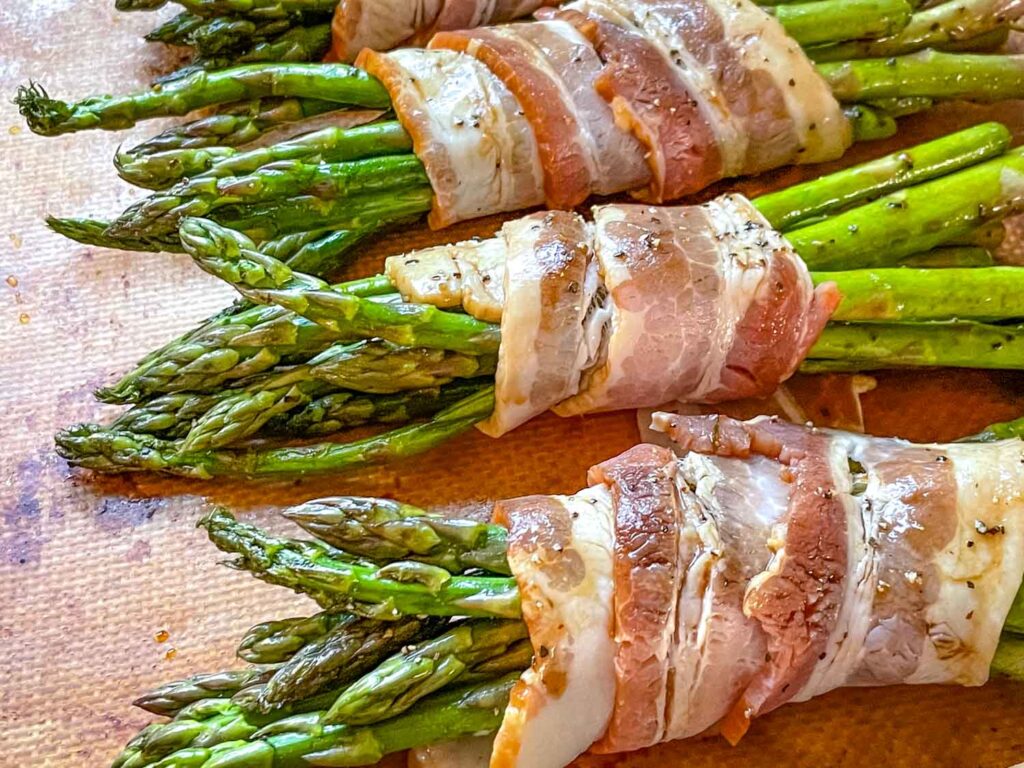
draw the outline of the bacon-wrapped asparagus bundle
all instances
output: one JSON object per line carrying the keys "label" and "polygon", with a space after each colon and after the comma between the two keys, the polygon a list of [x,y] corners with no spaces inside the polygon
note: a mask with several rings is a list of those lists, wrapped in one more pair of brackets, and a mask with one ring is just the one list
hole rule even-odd
{"label": "bacon-wrapped asparagus bundle", "polygon": [[[392,751],[497,731],[493,747],[480,741],[467,749],[487,754],[493,767],[561,768],[585,751],[624,752],[717,729],[735,743],[755,718],[789,702],[800,702],[840,687],[935,683],[978,686],[1020,654],[1024,596],[1018,594],[1024,572],[1024,444],[1018,439],[924,445],[793,425],[764,417],[751,421],[656,414],[653,421],[676,449],[643,444],[590,469],[590,487],[572,496],[533,496],[494,503],[494,524],[447,519],[385,500],[327,499],[295,508],[286,515],[331,543],[280,541],[219,513],[204,522],[214,542],[260,578],[309,593],[328,610],[349,609],[402,622],[403,613],[479,616],[397,654],[375,669],[277,713],[256,715],[230,709],[236,732],[251,721],[240,741],[229,743],[201,723],[152,726],[150,752],[184,734],[203,736],[159,765],[217,766],[367,765]],[[520,605],[534,660],[518,679],[502,676],[510,668],[526,669],[510,607]],[[423,765],[445,765],[453,753],[444,748],[423,751]],[[457,575],[476,563],[514,577]],[[195,697],[195,683],[183,681],[182,690]],[[133,750],[146,753],[146,736]]]}
{"label": "bacon-wrapped asparagus bundle", "polygon": [[[219,186],[235,153],[230,147],[199,146],[193,131],[179,137],[193,149],[167,150],[179,139],[171,136],[121,158],[120,167],[129,178],[157,187],[190,173],[190,181],[132,207],[105,234],[130,240],[171,231],[185,214],[218,209],[212,217],[262,240],[272,223],[273,235],[378,224],[430,208],[433,226],[544,203],[556,208],[574,207],[591,195],[629,192],[652,201],[673,200],[725,177],[838,158],[855,138],[895,132],[892,114],[928,107],[932,99],[1003,99],[1022,95],[1019,58],[926,52],[907,55],[814,64],[789,32],[798,15],[788,10],[774,16],[748,1],[705,0],[658,4],[644,0],[578,0],[532,22],[437,33],[428,48],[379,53],[366,49],[358,62],[365,72],[336,64],[259,64],[184,78],[154,92],[125,97],[101,97],[71,105],[51,100],[38,90],[25,90],[18,99],[34,131],[56,133],[93,127],[120,128],[142,119],[230,101],[278,96],[315,100],[311,112],[323,112],[323,102],[394,110],[414,154],[407,169],[389,146],[367,147],[359,157],[389,156],[371,168],[349,168],[348,158],[316,140],[260,155],[290,158],[289,166],[268,166],[260,179]],[[836,22],[832,15],[849,12],[849,4],[824,1],[807,8],[803,27],[858,34],[850,25]],[[1024,13],[1022,0],[976,10],[1000,26]],[[921,50],[920,34],[891,45],[901,53]]]}
{"label": "bacon-wrapped asparagus bundle", "polygon": [[[542,213],[507,222],[498,237],[429,249],[388,259],[386,275],[336,287],[290,269],[243,238],[206,220],[187,220],[182,242],[203,268],[235,285],[245,297],[295,314],[252,315],[258,327],[242,326],[237,343],[230,322],[210,324],[211,338],[186,338],[173,355],[159,352],[102,397],[113,402],[140,401],[150,394],[169,393],[127,412],[110,430],[89,424],[60,433],[60,452],[77,465],[104,471],[147,469],[201,477],[229,474],[276,476],[348,469],[425,450],[475,423],[495,437],[550,409],[563,415],[661,405],[667,402],[710,403],[768,395],[810,357],[813,366],[864,369],[908,365],[1020,368],[1024,365],[1017,328],[989,323],[1024,317],[1023,271],[1012,267],[955,270],[849,269],[902,263],[903,258],[973,231],[990,211],[1003,215],[1020,204],[1024,166],[1017,150],[917,185],[915,177],[941,173],[932,155],[947,161],[937,142],[753,201],[729,194],[699,206],[606,205],[595,208],[593,221],[568,212]],[[455,399],[411,391],[406,419],[415,416],[414,402],[442,409],[433,420],[351,443],[246,451],[242,442],[294,412],[306,424],[301,408],[340,391],[342,410],[352,408],[351,390],[380,395],[453,384],[453,379],[476,380]],[[760,208],[792,223],[796,209],[817,220],[781,232],[771,226]],[[1006,137],[999,125],[972,128],[982,156],[991,156],[990,138]],[[395,401],[365,403],[361,411],[395,414]],[[844,211],[847,205],[895,187],[889,195]],[[258,373],[238,390],[221,390],[225,384]],[[311,418],[344,428],[347,416]],[[284,357],[301,365],[268,370]],[[809,267],[846,271],[810,273]],[[229,343],[209,349],[216,338]]]}

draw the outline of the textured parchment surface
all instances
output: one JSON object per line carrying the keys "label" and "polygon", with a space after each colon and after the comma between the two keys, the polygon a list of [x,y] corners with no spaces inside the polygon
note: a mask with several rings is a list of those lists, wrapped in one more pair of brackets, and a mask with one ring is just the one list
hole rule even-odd
{"label": "textured parchment surface", "polygon": [[[225,504],[273,526],[271,507],[329,493],[386,493],[442,508],[480,508],[489,499],[526,493],[574,491],[582,484],[587,466],[629,447],[637,439],[632,413],[566,421],[546,417],[499,442],[469,434],[429,457],[356,480],[336,478],[255,488],[232,482],[201,484],[148,478],[98,479],[72,472],[52,453],[52,431],[71,422],[109,417],[110,411],[93,403],[89,392],[149,350],[224,305],[230,294],[180,257],[120,253],[69,244],[44,229],[43,214],[112,214],[139,195],[115,178],[109,161],[117,144],[153,131],[152,124],[127,136],[96,133],[45,140],[27,133],[9,102],[17,83],[41,79],[54,95],[68,96],[139,87],[165,62],[160,51],[139,41],[154,16],[115,14],[112,0],[2,0],[0,8],[0,276],[0,502],[0,766],[103,766],[148,716],[128,706],[135,694],[168,679],[231,666],[233,642],[253,622],[309,610],[304,600],[217,566],[217,555],[192,526],[209,504]],[[582,759],[586,766],[976,766],[1003,768],[1024,758],[1024,687],[995,683],[974,691],[932,688],[844,691],[765,717],[736,750],[714,740],[678,744],[619,759]],[[1015,375],[927,374],[883,377],[878,389],[865,398],[869,430],[921,439],[952,437],[1024,410],[1024,378]],[[375,268],[384,254],[414,245],[491,232],[499,222],[492,220],[440,234],[411,230],[368,249],[358,268]],[[941,117],[907,126],[905,143],[981,117],[975,110],[946,110]],[[1024,126],[1021,105],[1004,105],[988,113]],[[846,163],[888,149],[877,145],[856,150]],[[797,172],[786,172],[768,183],[795,180]]]}

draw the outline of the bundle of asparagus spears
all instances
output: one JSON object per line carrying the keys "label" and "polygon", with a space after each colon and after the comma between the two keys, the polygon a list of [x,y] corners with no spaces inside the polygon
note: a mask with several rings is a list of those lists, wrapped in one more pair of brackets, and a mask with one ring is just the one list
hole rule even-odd
{"label": "bundle of asparagus spears", "polygon": [[[344,108],[391,109],[391,96],[379,82],[362,71],[342,64],[266,62],[187,74],[154,90],[127,96],[99,96],[71,104],[53,100],[36,84],[22,90],[17,101],[32,130],[47,135],[95,128],[120,129],[152,117],[186,114],[196,109],[219,107],[223,112],[172,129],[116,156],[119,175],[135,185],[162,191],[139,202],[113,221],[53,218],[49,224],[60,233],[82,242],[131,250],[179,250],[175,230],[186,215],[202,215],[241,232],[281,257],[309,245],[328,263],[340,257],[351,238],[426,213],[434,200],[429,179],[404,127],[388,119],[351,129],[328,128],[287,141],[248,150],[244,147],[283,125],[299,124],[306,117]],[[1023,8],[986,0],[954,0],[907,15],[904,1],[848,4],[834,0],[778,6],[776,13],[789,34],[810,44],[822,78],[846,107],[858,138],[871,139],[895,134],[895,118],[948,99],[998,100],[1022,96],[1020,58],[922,49],[967,43],[989,50],[1002,39]],[[261,19],[321,9],[325,0],[263,3],[226,3],[191,0],[185,6],[191,15],[226,10]]]}
{"label": "bundle of asparagus spears", "polygon": [[[236,286],[246,300],[151,354],[121,380],[97,393],[101,401],[132,406],[110,426],[80,425],[58,435],[59,451],[75,465],[102,471],[150,470],[205,478],[220,475],[276,477],[350,469],[408,456],[431,448],[488,417],[494,407],[493,377],[501,338],[499,326],[462,313],[404,300],[384,274],[335,285],[287,265],[265,246],[261,250],[243,234],[205,219],[186,219],[181,243],[202,268]],[[983,125],[753,200],[755,207],[784,234],[810,268],[815,282],[836,282],[843,300],[803,365],[805,371],[864,370],[900,366],[946,366],[1020,369],[1024,363],[1020,328],[1012,322],[1024,317],[1023,270],[994,265],[990,247],[1003,236],[1002,218],[1022,204],[1020,181],[1024,176],[1024,153],[1006,150],[1010,136],[1001,124]],[[389,425],[393,430],[348,442],[266,444],[265,439],[316,438],[364,425]],[[300,248],[293,260],[308,259],[309,251]]]}
{"label": "bundle of asparagus spears", "polygon": [[[324,610],[312,616],[260,623],[246,632],[237,654],[249,667],[174,682],[138,699],[135,705],[171,720],[148,726],[133,739],[114,764],[116,768],[199,768],[369,765],[387,753],[497,731],[518,673],[530,666],[534,651],[519,613],[519,589],[506,556],[510,534],[503,526],[434,515],[405,503],[382,499],[343,497],[310,502],[286,511],[285,516],[318,538],[310,540],[279,539],[218,510],[200,522],[218,548],[236,556],[232,566],[249,571],[259,579],[311,596]],[[1024,681],[1024,591],[1011,609],[991,670]],[[1024,425],[1014,422],[994,426],[972,439],[986,441],[1020,436]],[[563,722],[560,726],[572,732],[575,723]]]}

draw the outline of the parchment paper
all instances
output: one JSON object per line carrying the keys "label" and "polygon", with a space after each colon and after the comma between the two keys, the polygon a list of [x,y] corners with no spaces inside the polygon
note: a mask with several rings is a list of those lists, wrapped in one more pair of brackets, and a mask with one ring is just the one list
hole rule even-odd
{"label": "parchment paper", "polygon": [[[0,766],[96,766],[106,764],[149,717],[128,704],[135,695],[168,680],[236,665],[231,651],[244,629],[255,622],[313,610],[305,600],[217,565],[218,554],[192,524],[211,504],[225,504],[271,527],[281,527],[270,509],[328,493],[386,493],[423,505],[480,512],[494,498],[529,493],[575,491],[584,481],[586,467],[630,447],[637,439],[632,413],[568,420],[544,417],[498,442],[473,433],[422,459],[364,475],[258,486],[222,481],[203,484],[150,477],[94,478],[71,470],[52,453],[52,433],[75,421],[109,419],[114,410],[94,404],[89,392],[129,367],[138,357],[222,307],[231,293],[180,256],[121,253],[78,246],[51,233],[41,224],[45,213],[113,215],[141,194],[117,180],[109,161],[117,145],[155,132],[153,122],[126,135],[97,132],[53,139],[31,136],[9,102],[17,85],[33,78],[61,98],[140,87],[167,62],[167,55],[139,38],[156,23],[153,14],[117,14],[111,0],[3,0],[0,9],[0,262],[0,371]],[[1024,686],[995,683],[980,689],[915,688],[842,691],[759,720],[737,749],[715,739],[675,744],[627,757],[580,760],[585,766],[751,766],[979,766],[1001,768],[1024,759]],[[1014,374],[928,373],[881,376],[879,389],[864,397],[869,430],[919,439],[951,438],[1024,411],[1024,378]],[[386,253],[493,231],[501,221],[492,218],[440,234],[413,228],[368,248],[354,271],[376,269]],[[992,115],[1024,127],[1021,104],[984,111],[958,107],[905,125],[904,144]],[[802,172],[787,171],[739,188],[793,182]],[[891,144],[856,148],[846,163],[887,151]]]}

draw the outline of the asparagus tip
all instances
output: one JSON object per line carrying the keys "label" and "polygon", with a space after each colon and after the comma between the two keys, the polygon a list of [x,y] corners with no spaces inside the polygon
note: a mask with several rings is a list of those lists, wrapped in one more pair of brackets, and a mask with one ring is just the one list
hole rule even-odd
{"label": "asparagus tip", "polygon": [[14,101],[21,115],[27,122],[31,131],[37,134],[47,136],[55,135],[60,132],[59,127],[71,114],[71,107],[64,102],[50,98],[44,86],[31,80],[29,84],[18,88]]}

